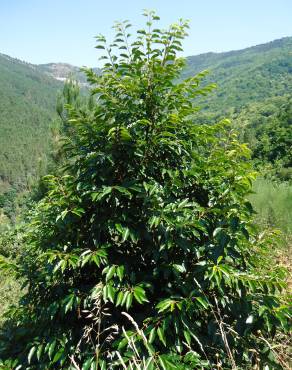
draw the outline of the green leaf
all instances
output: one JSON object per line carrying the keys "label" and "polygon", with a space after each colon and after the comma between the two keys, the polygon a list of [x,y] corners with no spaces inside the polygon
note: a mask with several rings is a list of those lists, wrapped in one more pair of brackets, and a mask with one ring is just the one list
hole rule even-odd
{"label": "green leaf", "polygon": [[38,361],[39,361],[44,347],[42,343],[40,346],[39,344],[37,351],[37,355],[36,353],[37,357]]}
{"label": "green leaf", "polygon": [[150,344],[154,342],[156,335],[156,329],[157,328],[153,327],[149,334],[149,342]]}
{"label": "green leaf", "polygon": [[72,210],[71,209],[71,213],[75,214],[76,215],[79,217],[81,217],[85,212],[86,211],[82,208],[76,208]]}
{"label": "green leaf", "polygon": [[213,237],[216,237],[223,229],[220,227],[216,228],[213,232]]}
{"label": "green leaf", "polygon": [[123,280],[124,272],[125,269],[123,265],[119,266],[118,266],[116,270],[117,275],[120,281],[121,281]]}
{"label": "green leaf", "polygon": [[30,350],[28,356],[28,362],[30,365],[33,356],[35,352],[37,347],[35,346],[33,346]]}
{"label": "green leaf", "polygon": [[191,336],[189,332],[190,331],[185,330],[183,331],[184,335],[184,336],[188,345],[190,346],[191,344]]}
{"label": "green leaf", "polygon": [[130,233],[130,232],[129,228],[125,228],[123,232],[123,237],[122,241],[125,242],[127,240]]}
{"label": "green leaf", "polygon": [[115,294],[115,290],[113,286],[111,285],[107,285],[107,294],[109,299],[113,304],[114,302]]}
{"label": "green leaf", "polygon": [[131,198],[132,196],[131,192],[126,188],[121,186],[114,186],[113,188],[123,194],[126,195],[126,196]]}
{"label": "green leaf", "polygon": [[164,311],[171,307],[172,305],[176,303],[174,300],[170,299],[166,299],[162,301],[157,304],[156,307],[157,308],[159,313]]}
{"label": "green leaf", "polygon": [[206,298],[200,297],[195,297],[195,298],[200,304],[202,306],[206,309],[209,307],[209,304]]}
{"label": "green leaf", "polygon": [[174,269],[181,273],[187,272],[186,271],[185,266],[182,264],[183,265],[175,264],[173,266]]}
{"label": "green leaf", "polygon": [[75,297],[73,293],[71,296],[70,294],[70,298],[65,306],[65,313],[66,313],[70,310],[71,310],[72,307],[74,302]]}
{"label": "green leaf", "polygon": [[52,359],[52,356],[54,352],[54,350],[56,346],[56,340],[55,340],[50,344],[48,354],[50,359]]}
{"label": "green leaf", "polygon": [[103,187],[102,191],[98,192],[93,192],[91,195],[93,201],[99,201],[103,199],[104,197],[112,192],[112,187]]}
{"label": "green leaf", "polygon": [[133,296],[133,294],[129,292],[129,293],[126,300],[126,306],[127,310],[129,309],[132,304]]}
{"label": "green leaf", "polygon": [[122,306],[126,304],[127,298],[129,296],[130,292],[128,289],[125,293],[124,291],[122,302],[121,300],[121,304]]}
{"label": "green leaf", "polygon": [[166,348],[166,343],[164,331],[162,327],[158,327],[157,329],[157,333],[160,340],[164,345]]}
{"label": "green leaf", "polygon": [[56,354],[55,355],[52,361],[54,363],[58,362],[63,354],[64,352],[64,348],[60,348]]}
{"label": "green leaf", "polygon": [[123,300],[124,295],[123,291],[120,291],[117,296],[116,302],[116,306],[122,305],[121,304]]}
{"label": "green leaf", "polygon": [[116,270],[116,266],[114,265],[110,267],[106,275],[106,281],[110,280],[114,275]]}
{"label": "green leaf", "polygon": [[223,258],[223,256],[219,256],[217,260],[217,264],[219,264]]}
{"label": "green leaf", "polygon": [[148,300],[147,300],[145,291],[142,287],[138,286],[135,286],[134,289],[134,296],[138,303],[142,304],[144,302],[148,302]]}
{"label": "green leaf", "polygon": [[92,358],[87,359],[82,366],[82,370],[87,370],[89,369],[91,365],[94,360],[94,358],[90,357]]}
{"label": "green leaf", "polygon": [[163,369],[164,370],[176,370],[177,368],[177,364],[174,363],[170,360],[171,356],[165,355],[160,355],[159,357],[159,361]]}

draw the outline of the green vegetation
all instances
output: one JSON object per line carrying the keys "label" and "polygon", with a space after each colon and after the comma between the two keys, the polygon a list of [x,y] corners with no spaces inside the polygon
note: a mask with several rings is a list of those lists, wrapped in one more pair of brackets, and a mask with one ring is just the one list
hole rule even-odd
{"label": "green vegetation", "polygon": [[206,69],[211,71],[207,81],[215,81],[218,85],[218,89],[206,99],[202,101],[204,108],[213,113],[220,116],[232,113],[235,109],[240,109],[244,106],[250,103],[263,101],[269,97],[282,96],[291,91],[292,79],[292,60],[291,56],[292,46],[292,37],[287,37],[264,44],[237,51],[233,51],[225,53],[209,53],[191,57],[188,58],[188,67],[183,71],[183,76],[187,76],[192,75]]}
{"label": "green vegetation", "polygon": [[267,175],[283,180],[291,180],[292,172],[291,152],[292,140],[292,105],[291,96],[292,76],[292,60],[291,56],[292,44],[292,36],[278,40],[242,50],[218,54],[210,53],[188,58],[188,65],[182,75],[186,76],[209,68],[211,72],[206,82],[216,81],[218,88],[211,94],[199,102],[203,108],[196,116],[197,122],[204,123],[215,122],[225,116],[231,119],[234,125],[239,131],[242,140],[248,143],[253,153],[253,158],[257,167]]}
{"label": "green vegetation", "polygon": [[22,293],[20,287],[20,286],[15,279],[10,273],[6,273],[1,275],[0,284],[0,326],[1,324],[2,326],[5,321],[5,314],[11,306],[12,305],[17,304]]}
{"label": "green vegetation", "polygon": [[1,111],[0,126],[0,145],[1,149],[0,158],[0,169],[2,185],[13,184],[17,187],[29,183],[30,179],[36,177],[39,162],[44,159],[44,154],[48,151],[49,141],[49,128],[55,116],[56,94],[61,85],[56,81],[39,72],[35,67],[0,54],[0,107]]}
{"label": "green vegetation", "polygon": [[63,85],[39,72],[36,67],[1,54],[0,55],[0,111],[1,111],[0,122],[0,216],[2,206],[7,216],[12,217],[14,213],[15,203],[15,198],[20,191],[32,185],[39,176],[44,174],[47,160],[46,156],[48,152],[50,143],[50,127],[57,116],[55,112],[56,98],[57,91]]}
{"label": "green vegetation", "polygon": [[[9,308],[11,308],[11,305],[17,305],[18,301],[22,294],[21,289],[21,282],[15,278],[15,276],[9,271],[1,271],[0,280],[0,325],[2,325],[4,321],[4,315]],[[20,254],[22,242],[21,241],[20,235],[22,235],[18,228],[10,229],[7,230],[4,226],[0,229],[0,256],[11,261],[16,259]]]}
{"label": "green vegetation", "polygon": [[[61,82],[56,81],[53,77],[63,79],[67,76],[73,74],[83,85],[86,77],[76,67],[60,63],[34,66],[0,54],[0,106],[2,114],[0,120],[0,210],[0,220],[14,220],[19,201],[18,194],[24,189],[30,188],[37,178],[45,173],[48,161],[47,157],[51,141],[51,127],[56,117],[55,110],[57,92],[62,86]],[[208,123],[217,121],[225,117],[235,119],[236,123],[247,122],[248,128],[252,128],[252,134],[243,134],[253,149],[253,126],[264,119],[264,114],[260,118],[257,114],[258,109],[264,112],[267,106],[273,105],[280,114],[279,109],[282,101],[291,89],[291,50],[292,38],[288,37],[270,43],[227,53],[209,53],[187,58],[187,66],[182,72],[181,77],[192,76],[206,69],[211,71],[210,75],[206,77],[206,83],[217,81],[218,88],[206,97],[199,100],[199,104],[204,108],[196,117],[196,122]],[[281,164],[277,163],[276,175],[284,179],[291,177],[291,170],[285,165],[285,169],[281,170]],[[259,124],[257,136],[260,141],[263,125]],[[249,118],[245,120],[245,112]],[[13,201],[10,197],[14,194]],[[7,205],[3,208],[3,202]]]}
{"label": "green vegetation", "polygon": [[249,105],[241,110],[239,114],[234,114],[234,125],[240,130],[243,141],[248,142],[253,154],[253,158],[256,165],[266,175],[272,176],[277,179],[286,180],[292,179],[292,99],[291,95],[267,99],[263,102],[255,103]]}
{"label": "green vegetation", "polygon": [[258,179],[255,183],[253,189],[255,193],[249,198],[254,206],[257,213],[257,220],[262,226],[267,227],[279,228],[283,231],[285,235],[292,235],[292,185],[288,183],[273,182],[267,179]]}
{"label": "green vegetation", "polygon": [[[53,64],[34,66],[0,54],[0,106],[2,114],[0,120],[0,143],[1,147],[0,162],[1,188],[7,189],[11,183],[22,187],[44,171],[38,167],[44,167],[45,155],[48,151],[50,136],[50,126],[54,118],[57,90],[61,88],[61,84],[46,74],[58,77],[74,73],[80,81],[84,83],[84,76],[78,72],[76,67],[60,64]],[[282,96],[291,90],[291,76],[292,64],[291,60],[292,38],[288,37],[265,44],[242,50],[225,53],[209,53],[187,58],[187,66],[182,73],[183,77],[191,76],[206,69],[212,71],[206,81],[212,82],[216,81],[218,88],[201,103],[206,110],[206,121],[210,123],[209,116],[223,117],[227,114],[231,116],[235,113],[239,113],[242,108],[252,102],[264,102],[263,107],[267,105],[265,101],[268,97]]]}
{"label": "green vegetation", "polygon": [[252,222],[253,210],[247,198],[251,191],[254,174],[249,162],[250,152],[246,145],[239,142],[227,119],[213,125],[199,125],[192,120],[196,111],[194,100],[212,90],[212,85],[200,86],[205,72],[178,82],[185,60],[176,57],[176,52],[181,50],[181,41],[186,35],[187,23],[183,21],[164,31],[153,25],[158,18],[153,12],[148,12],[146,29],[139,30],[133,42],[127,35],[131,26],[128,22],[116,24],[116,38],[110,47],[102,36],[98,37],[98,49],[105,51],[106,63],[100,76],[88,69],[87,74],[95,99],[80,105],[76,99],[65,105],[61,114],[63,121],[62,169],[46,178],[48,190],[32,211],[24,238],[25,244],[15,262],[8,256],[1,261],[1,267],[23,281],[26,290],[18,306],[10,311],[10,318],[2,328],[0,335],[0,355],[4,368],[29,369],[196,369],[249,369],[260,364],[264,368],[282,369],[282,365],[271,344],[277,332],[288,330],[289,311],[282,299],[285,274],[281,268],[274,268],[264,255],[274,241],[258,233]]}

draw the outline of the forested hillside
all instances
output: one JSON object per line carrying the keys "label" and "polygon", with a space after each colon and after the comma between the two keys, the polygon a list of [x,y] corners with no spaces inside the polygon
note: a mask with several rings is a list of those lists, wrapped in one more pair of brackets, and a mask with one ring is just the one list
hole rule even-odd
{"label": "forested hillside", "polygon": [[[191,76],[207,68],[210,72],[204,83],[215,82],[218,86],[209,96],[200,98],[198,102],[202,109],[196,118],[197,122],[211,123],[225,117],[231,118],[236,126],[240,129],[242,139],[248,142],[254,151],[254,157],[280,167],[284,179],[289,177],[291,164],[289,148],[291,134],[291,102],[290,98],[292,82],[292,36],[264,44],[237,51],[222,53],[208,53],[187,58],[187,65],[182,74],[183,78]],[[0,207],[9,208],[16,193],[28,185],[43,172],[46,166],[46,154],[48,153],[51,135],[50,128],[57,116],[55,110],[58,92],[62,90],[63,80],[72,75],[85,87],[85,74],[73,65],[59,63],[52,63],[35,66],[0,54],[0,174]],[[282,148],[281,154],[275,154],[280,144]],[[270,153],[270,142],[273,142],[273,154]],[[284,119],[282,108],[288,113]],[[275,137],[281,132],[278,137],[275,145]]]}
{"label": "forested hillside", "polygon": [[12,185],[15,187],[24,187],[38,172],[38,168],[43,160],[48,149],[50,135],[50,131],[49,127],[56,117],[56,101],[57,93],[61,87],[61,83],[39,71],[36,67],[5,55],[0,54],[0,149],[0,191],[6,189]]}
{"label": "forested hillside", "polygon": [[233,118],[234,125],[238,128],[241,133],[241,138],[244,142],[248,142],[252,151],[252,155],[257,165],[271,165],[279,177],[284,180],[289,180],[292,176],[292,96],[288,94],[281,96],[276,96],[272,98],[268,98],[262,101],[251,103],[244,107],[238,112],[234,113]]}
{"label": "forested hillside", "polygon": [[223,115],[233,110],[232,108],[238,109],[247,104],[255,101],[259,102],[269,97],[281,96],[292,92],[292,37],[287,37],[275,41],[241,50],[222,53],[208,53],[196,56],[192,56],[187,59],[188,65],[183,74],[183,77],[191,76],[203,70],[208,69],[210,73],[206,81],[216,82],[218,88],[207,99],[203,99],[203,107],[219,115]]}
{"label": "forested hillside", "polygon": [[[218,115],[224,115],[236,110],[249,103],[262,101],[270,97],[281,96],[292,92],[292,37],[288,37],[240,50],[220,53],[208,53],[187,57],[187,65],[182,74],[183,78],[192,76],[204,70],[208,70],[210,72],[204,83],[215,82],[217,85],[217,89],[208,98],[202,99],[203,104],[203,108]],[[37,66],[40,70],[55,78],[62,80],[70,76],[74,76],[81,84],[86,83],[86,79],[85,74],[78,69],[78,67],[62,63],[50,63]],[[93,71],[98,72],[97,67]]]}
{"label": "forested hillside", "polygon": [[241,50],[222,53],[210,53],[189,57],[187,67],[183,73],[184,77],[191,76],[203,70],[209,70],[210,72],[206,79],[205,83],[216,82],[217,87],[210,95],[202,98],[200,102],[201,110],[196,117],[197,122],[206,123],[215,122],[225,117],[230,118],[240,134],[242,141],[247,142],[252,150],[252,156],[256,163],[265,168],[273,175],[283,180],[289,180],[292,176],[291,150],[292,142],[292,102],[291,98],[292,88],[292,36],[275,41]]}
{"label": "forested hillside", "polygon": [[[75,76],[81,84],[86,81],[85,76],[77,67],[62,63],[52,63],[35,66],[0,54],[0,106],[1,110],[0,125],[1,152],[0,157],[0,176],[3,189],[3,183],[15,183],[22,184],[26,182],[28,178],[36,172],[36,162],[47,149],[49,137],[48,125],[54,120],[57,92],[61,87],[61,83],[55,80],[62,80],[71,75]],[[254,102],[259,103],[270,97],[289,95],[292,89],[292,36],[264,44],[237,51],[222,53],[209,53],[187,57],[187,67],[182,74],[183,77],[192,76],[207,68],[210,72],[205,82],[216,82],[218,88],[208,97],[200,100],[208,121],[211,117],[219,118],[225,115],[238,114],[242,107]]]}

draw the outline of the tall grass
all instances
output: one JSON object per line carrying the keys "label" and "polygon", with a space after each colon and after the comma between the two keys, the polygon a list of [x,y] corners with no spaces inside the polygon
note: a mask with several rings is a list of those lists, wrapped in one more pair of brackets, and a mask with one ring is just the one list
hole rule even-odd
{"label": "tall grass", "polygon": [[287,236],[292,235],[292,183],[277,183],[267,179],[260,178],[255,181],[253,189],[255,193],[250,196],[250,199],[257,213],[256,220],[260,225],[278,228]]}
{"label": "tall grass", "polygon": [[[269,251],[271,258],[271,264],[275,263],[279,266],[283,266],[288,270],[287,279],[287,288],[284,300],[290,307],[291,303],[292,283],[292,260],[291,256],[292,248],[292,184],[283,182],[281,183],[262,178],[258,178],[255,182],[253,187],[254,193],[250,196],[250,200],[256,212],[256,222],[264,228],[269,227],[280,229],[282,232],[282,243],[278,243],[278,248]],[[286,365],[282,368],[292,369],[292,344],[291,339],[288,335],[278,334],[275,339],[277,346],[277,353]]]}

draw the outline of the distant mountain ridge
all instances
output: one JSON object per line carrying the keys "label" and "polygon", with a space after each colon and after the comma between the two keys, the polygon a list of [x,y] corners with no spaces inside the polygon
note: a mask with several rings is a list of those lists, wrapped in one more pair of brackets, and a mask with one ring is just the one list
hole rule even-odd
{"label": "distant mountain ridge", "polygon": [[218,86],[214,93],[202,101],[203,108],[213,111],[217,111],[225,114],[233,109],[238,109],[243,106],[252,102],[259,101],[275,96],[281,96],[292,92],[292,37],[286,37],[281,39],[272,41],[268,43],[250,47],[245,49],[221,53],[209,53],[193,56],[187,58],[187,67],[183,72],[182,77],[188,77],[206,69],[210,71],[210,73],[205,82],[215,82]]}
{"label": "distant mountain ridge", "polygon": [[[206,99],[201,100],[202,107],[212,111],[217,110],[224,114],[228,113],[233,108],[238,108],[249,103],[275,96],[282,96],[292,91],[292,37],[286,37],[269,42],[249,47],[244,49],[218,53],[212,52],[186,57],[187,65],[182,74],[182,78],[190,77],[206,69],[210,71],[209,76],[205,79],[206,83],[215,82],[218,86],[217,90]],[[82,85],[86,86],[86,75],[77,67],[69,64],[59,63],[51,63],[35,66],[52,77],[63,81],[69,77],[76,78]],[[99,68],[93,68],[97,72]]]}
{"label": "distant mountain ridge", "polygon": [[243,53],[252,54],[260,52],[266,52],[278,48],[282,49],[283,47],[290,46],[292,49],[292,37],[285,37],[283,38],[274,40],[267,43],[257,45],[248,47],[243,49],[227,51],[228,52],[209,52],[187,57],[189,63],[193,65],[196,64],[200,70],[201,67],[206,69],[211,66],[215,63],[223,59],[231,57],[240,57]]}

